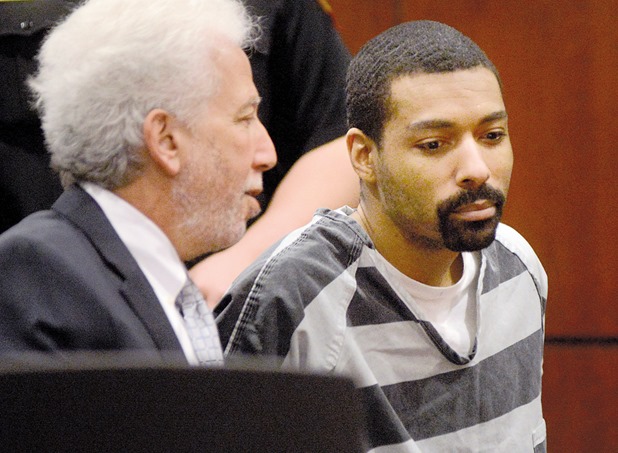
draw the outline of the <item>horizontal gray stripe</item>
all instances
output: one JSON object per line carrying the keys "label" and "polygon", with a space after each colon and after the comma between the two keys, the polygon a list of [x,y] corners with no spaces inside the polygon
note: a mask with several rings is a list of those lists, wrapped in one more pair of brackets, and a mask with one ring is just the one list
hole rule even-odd
{"label": "horizontal gray stripe", "polygon": [[405,442],[410,439],[410,435],[393,409],[380,387],[377,384],[372,386],[359,389],[361,400],[365,410],[367,433],[370,449],[386,445],[392,445]]}
{"label": "horizontal gray stripe", "polygon": [[348,237],[342,235],[342,227],[329,219],[321,219],[307,228],[294,242],[271,258],[265,266],[259,281],[260,289],[256,291],[255,297],[261,300],[271,300],[288,296],[307,305],[328,285],[342,274],[358,257],[362,248],[362,241],[357,237],[352,236]]}
{"label": "horizontal gray stripe", "polygon": [[535,446],[534,449],[534,453],[545,453],[547,452],[546,441],[544,441],[540,444]]}
{"label": "horizontal gray stripe", "polygon": [[527,269],[519,257],[508,249],[498,241],[494,241],[491,245],[482,252],[484,258],[487,266],[484,276],[482,294],[484,294],[496,288],[502,283],[514,278],[527,270]]}
{"label": "horizontal gray stripe", "polygon": [[[349,326],[357,326],[382,324],[405,321],[413,321],[418,322],[418,320],[406,305],[392,289],[385,279],[375,267],[362,267],[356,271],[357,290],[351,302],[347,313]],[[381,294],[375,294],[379,288]]]}
{"label": "horizontal gray stripe", "polygon": [[[474,366],[420,380],[384,386],[381,390],[395,412],[413,439],[419,440],[450,433],[494,419],[532,401],[540,395],[541,381],[540,374],[543,342],[542,331],[540,330],[521,341]],[[370,416],[368,428],[376,445],[404,441],[400,435],[385,435],[382,439],[379,433],[385,429],[382,422]],[[368,410],[378,412],[377,408],[386,402],[383,397],[377,395],[374,388],[362,389],[366,394]],[[384,413],[386,409],[379,409]]]}
{"label": "horizontal gray stripe", "polygon": [[[271,354],[286,356],[289,352],[292,335],[304,317],[304,310],[324,288],[337,278],[358,258],[363,246],[362,237],[350,235],[343,235],[340,223],[327,219],[321,219],[306,228],[293,242],[277,252],[276,246],[270,247],[271,256],[262,255],[259,266],[253,265],[237,279],[221,303],[225,308],[217,318],[221,340],[228,354],[237,352]],[[231,335],[233,339],[228,347]]]}
{"label": "horizontal gray stripe", "polygon": [[463,356],[451,348],[449,344],[445,341],[439,333],[431,323],[426,321],[420,321],[420,324],[438,350],[452,363],[456,365],[464,365],[473,360],[476,355],[478,344],[478,339],[475,337],[472,349],[467,356]]}

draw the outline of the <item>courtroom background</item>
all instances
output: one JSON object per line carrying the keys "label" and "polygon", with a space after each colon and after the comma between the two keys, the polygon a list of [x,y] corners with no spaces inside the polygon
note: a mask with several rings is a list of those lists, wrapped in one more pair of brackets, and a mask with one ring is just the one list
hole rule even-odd
{"label": "courtroom background", "polygon": [[549,295],[547,315],[543,391],[544,412],[548,427],[548,448],[550,452],[618,452],[618,251],[616,230],[618,226],[618,94],[618,0],[612,0],[433,0],[331,0],[332,12],[337,28],[352,53],[356,53],[367,40],[388,28],[404,21],[419,19],[437,20],[453,26],[476,41],[496,64],[503,80],[511,138],[515,155],[514,172],[504,220],[522,233],[532,245],[543,262],[549,277]]}

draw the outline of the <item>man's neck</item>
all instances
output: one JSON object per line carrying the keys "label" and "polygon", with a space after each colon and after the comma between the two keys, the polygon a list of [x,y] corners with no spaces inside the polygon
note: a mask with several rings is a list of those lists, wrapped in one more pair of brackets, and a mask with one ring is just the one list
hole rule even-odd
{"label": "man's neck", "polygon": [[181,258],[184,259],[184,251],[182,247],[183,242],[176,225],[178,221],[170,204],[170,195],[171,189],[164,184],[170,184],[170,181],[153,181],[152,176],[144,174],[138,177],[130,183],[120,188],[114,189],[112,192],[132,205],[157,225],[169,239]]}
{"label": "man's neck", "polygon": [[402,235],[400,231],[390,220],[368,216],[361,205],[352,216],[365,230],[373,242],[378,252],[397,269],[407,276],[421,283],[431,286],[450,286],[456,283],[461,277],[463,273],[463,261],[460,253],[443,248],[434,248],[418,242],[411,241]]}

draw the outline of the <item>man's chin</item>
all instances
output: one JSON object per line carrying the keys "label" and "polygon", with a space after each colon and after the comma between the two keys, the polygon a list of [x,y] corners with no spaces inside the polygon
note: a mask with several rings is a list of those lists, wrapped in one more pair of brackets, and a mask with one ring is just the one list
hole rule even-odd
{"label": "man's chin", "polygon": [[477,238],[472,239],[454,242],[450,242],[446,243],[446,247],[450,250],[456,252],[472,252],[482,250],[488,247],[492,244],[495,239],[495,235],[491,237]]}
{"label": "man's chin", "polygon": [[[198,255],[202,259],[210,255],[224,250],[232,246],[241,240],[246,231],[246,225],[244,222],[240,222],[233,228],[229,228],[224,231],[218,231],[215,236],[206,234],[203,236],[199,242],[201,249]],[[195,258],[190,261],[195,261]]]}
{"label": "man's chin", "polygon": [[225,237],[223,237],[217,242],[215,251],[219,251],[224,250],[234,245],[240,241],[246,232],[246,223],[242,222],[244,223],[239,223],[237,227],[232,231],[231,229]]}
{"label": "man's chin", "polygon": [[459,224],[443,231],[443,235],[445,246],[450,250],[458,252],[475,251],[481,250],[487,248],[495,240],[496,232],[499,221],[496,217],[489,220],[466,225]]}
{"label": "man's chin", "polygon": [[255,219],[262,211],[261,207],[257,199],[252,197],[251,198],[252,203],[250,203],[247,211],[246,222],[248,222]]}

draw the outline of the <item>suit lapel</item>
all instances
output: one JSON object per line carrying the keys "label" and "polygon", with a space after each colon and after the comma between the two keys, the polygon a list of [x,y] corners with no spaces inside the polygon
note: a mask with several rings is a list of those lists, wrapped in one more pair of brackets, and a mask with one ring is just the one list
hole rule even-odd
{"label": "suit lapel", "polygon": [[157,347],[162,350],[177,350],[181,349],[179,342],[156,295],[135,260],[119,237],[99,206],[83,189],[74,185],[67,189],[51,208],[64,216],[85,234],[108,267],[123,279],[123,283],[120,289],[121,294],[144,325],[150,334]]}

